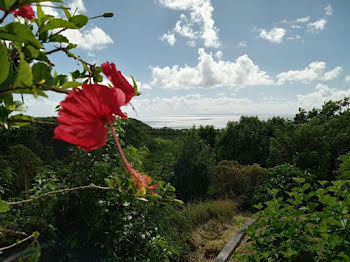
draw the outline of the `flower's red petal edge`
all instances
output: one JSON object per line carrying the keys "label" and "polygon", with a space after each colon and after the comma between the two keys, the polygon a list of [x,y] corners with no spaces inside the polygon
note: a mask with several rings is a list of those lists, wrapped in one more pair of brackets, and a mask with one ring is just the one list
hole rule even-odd
{"label": "flower's red petal edge", "polygon": [[103,72],[112,83],[115,88],[120,89],[125,93],[125,98],[126,96],[125,103],[122,105],[127,105],[130,101],[134,95],[135,93],[134,87],[130,85],[130,84],[125,78],[120,71],[117,71],[114,63],[111,63],[107,62],[102,64],[102,66]]}
{"label": "flower's red petal edge", "polygon": [[113,114],[122,115],[119,106],[120,99],[112,89],[102,85],[94,84],[86,84],[81,87],[70,91],[65,100],[61,102],[61,108],[58,118],[57,117],[58,125],[54,131],[54,138],[63,140],[69,143],[74,144],[86,151],[88,151],[99,148],[105,145],[108,133],[105,124],[109,121],[115,121]]}

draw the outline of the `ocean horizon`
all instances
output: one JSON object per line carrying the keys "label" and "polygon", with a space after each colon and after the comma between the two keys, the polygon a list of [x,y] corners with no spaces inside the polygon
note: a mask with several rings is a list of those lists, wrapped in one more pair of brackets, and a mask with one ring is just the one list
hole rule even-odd
{"label": "ocean horizon", "polygon": [[[197,127],[201,126],[212,125],[217,128],[224,128],[229,121],[239,121],[241,116],[257,116],[261,120],[267,120],[278,115],[267,114],[255,115],[233,114],[194,114],[192,115],[183,115],[161,116],[151,116],[135,117],[138,119],[149,125],[154,128],[162,128],[166,127],[176,129],[188,129],[193,127],[193,126]],[[280,117],[291,119],[294,115],[290,114],[288,115],[280,115]]]}

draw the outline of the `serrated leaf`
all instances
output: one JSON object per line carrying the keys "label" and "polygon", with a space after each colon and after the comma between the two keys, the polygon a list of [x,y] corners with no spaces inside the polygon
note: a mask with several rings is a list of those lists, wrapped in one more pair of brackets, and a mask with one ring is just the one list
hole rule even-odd
{"label": "serrated leaf", "polygon": [[69,22],[73,23],[73,24],[78,27],[76,28],[81,28],[86,25],[88,21],[88,17],[84,15],[78,14],[80,15],[76,15],[70,18],[69,17]]}
{"label": "serrated leaf", "polygon": [[0,84],[2,83],[8,78],[10,69],[10,63],[9,61],[6,47],[1,43],[0,44],[0,80]]}
{"label": "serrated leaf", "polygon": [[33,82],[33,78],[31,68],[27,62],[25,61],[23,53],[20,53],[20,62],[16,78],[13,84],[16,87],[29,87],[31,86]]}
{"label": "serrated leaf", "polygon": [[42,47],[40,42],[36,38],[33,33],[29,28],[29,27],[23,24],[16,22],[12,22],[3,27],[0,33],[0,39],[14,41],[20,42],[31,45],[38,49]]}

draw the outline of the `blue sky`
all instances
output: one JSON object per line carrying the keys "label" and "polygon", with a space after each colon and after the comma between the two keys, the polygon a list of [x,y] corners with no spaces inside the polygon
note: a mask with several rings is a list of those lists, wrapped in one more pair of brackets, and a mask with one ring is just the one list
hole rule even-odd
{"label": "blue sky", "polygon": [[[133,99],[134,112],[130,106],[124,109],[130,116],[145,120],[175,116],[208,115],[229,115],[217,126],[222,126],[231,116],[248,115],[268,116],[277,115],[290,115],[296,113],[299,107],[309,108],[321,106],[325,101],[350,96],[350,36],[349,32],[350,16],[350,0],[316,0],[312,1],[298,0],[154,0],[70,0],[67,5],[90,17],[107,12],[114,12],[115,16],[109,19],[96,19],[91,21],[86,28],[79,32],[68,32],[67,36],[82,47],[77,50],[86,60],[100,64],[106,61],[114,62],[119,70],[126,76],[132,74],[141,86],[142,95]],[[30,106],[28,113],[36,115],[54,115],[54,106],[64,97],[54,94],[51,101],[43,99],[34,102],[31,97],[28,102]],[[67,73],[77,65],[60,56],[53,56],[58,71]],[[54,12],[58,11],[46,8],[46,12]]]}

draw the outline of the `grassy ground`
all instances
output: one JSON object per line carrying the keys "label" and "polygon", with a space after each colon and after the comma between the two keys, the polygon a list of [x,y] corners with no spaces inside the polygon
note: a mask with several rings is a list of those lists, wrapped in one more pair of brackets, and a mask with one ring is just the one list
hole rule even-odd
{"label": "grassy ground", "polygon": [[237,212],[235,203],[226,199],[225,201],[213,201],[196,204],[192,204],[186,207],[184,211],[185,215],[192,223],[192,227],[190,240],[191,252],[188,256],[188,260],[192,262],[206,262],[213,261],[227,243],[238,231],[244,223],[248,216]]}

